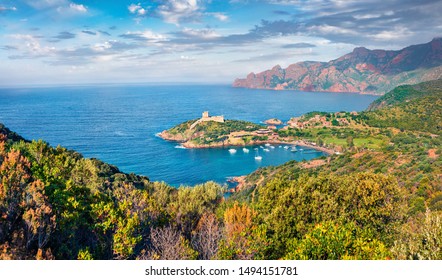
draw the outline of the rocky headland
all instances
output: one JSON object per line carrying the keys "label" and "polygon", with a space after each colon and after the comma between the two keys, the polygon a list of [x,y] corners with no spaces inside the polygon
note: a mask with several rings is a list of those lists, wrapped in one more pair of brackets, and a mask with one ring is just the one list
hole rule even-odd
{"label": "rocky headland", "polygon": [[435,38],[430,42],[423,44],[413,45],[397,51],[387,50],[372,50],[362,47],[355,48],[352,52],[329,62],[314,62],[308,61],[291,64],[285,69],[278,65],[269,70],[255,74],[251,73],[245,78],[236,79],[233,83],[233,87],[280,90],[292,90],[330,92],[356,92],[366,94],[384,94],[399,85],[408,84],[413,84],[442,78],[442,38]]}

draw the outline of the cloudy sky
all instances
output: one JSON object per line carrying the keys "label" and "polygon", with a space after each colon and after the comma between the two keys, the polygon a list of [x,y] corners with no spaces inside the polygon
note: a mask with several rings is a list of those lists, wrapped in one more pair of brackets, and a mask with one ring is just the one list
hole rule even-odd
{"label": "cloudy sky", "polygon": [[351,51],[359,45],[372,49],[400,49],[408,45],[424,43],[442,35],[442,0],[311,0],[154,0],[144,1],[122,0],[109,1],[99,0],[0,0],[0,86],[7,85],[147,82],[230,83],[236,77],[242,77],[252,71],[259,72],[278,64],[284,67],[296,62],[305,60],[328,61]]}

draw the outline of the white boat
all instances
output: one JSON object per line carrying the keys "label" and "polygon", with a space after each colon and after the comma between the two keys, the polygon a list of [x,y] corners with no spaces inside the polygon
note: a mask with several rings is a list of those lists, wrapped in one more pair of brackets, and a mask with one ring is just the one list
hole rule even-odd
{"label": "white boat", "polygon": [[268,146],[272,149],[275,149],[275,147],[273,146]]}
{"label": "white boat", "polygon": [[264,149],[262,150],[266,152],[267,152],[271,151],[270,150],[266,148]]}
{"label": "white boat", "polygon": [[259,147],[262,149],[264,149],[264,147],[262,146]]}
{"label": "white boat", "polygon": [[259,150],[257,149],[259,148],[254,148],[255,151]]}
{"label": "white boat", "polygon": [[278,148],[282,148],[281,144],[280,146],[279,144]]}
{"label": "white boat", "polygon": [[287,149],[285,150],[289,149],[289,146],[284,146],[284,149]]}
{"label": "white boat", "polygon": [[230,149],[228,150],[230,154],[234,154],[238,151],[237,150],[232,148],[233,149]]}
{"label": "white boat", "polygon": [[298,151],[296,147],[292,147],[291,152],[297,152]]}
{"label": "white boat", "polygon": [[268,147],[271,145],[268,143],[266,143],[265,146]]}
{"label": "white boat", "polygon": [[249,153],[249,149],[245,148],[242,149],[244,153]]}
{"label": "white boat", "polygon": [[261,161],[262,160],[262,156],[260,156],[258,151],[256,151],[255,157],[254,157],[256,161]]}

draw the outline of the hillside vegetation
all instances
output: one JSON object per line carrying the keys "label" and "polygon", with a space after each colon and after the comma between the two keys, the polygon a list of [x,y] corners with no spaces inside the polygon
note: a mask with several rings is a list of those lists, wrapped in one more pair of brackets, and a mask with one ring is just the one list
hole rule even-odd
{"label": "hillside vegetation", "polygon": [[401,86],[389,92],[384,96],[374,102],[370,107],[371,111],[365,113],[366,121],[368,125],[379,127],[395,127],[404,130],[414,130],[430,132],[436,134],[440,134],[442,127],[442,80],[435,81],[408,86]]}
{"label": "hillside vegetation", "polygon": [[[213,182],[187,187],[173,188],[164,183],[150,181],[147,177],[123,173],[116,167],[60,147],[52,147],[42,141],[26,141],[0,124],[0,259],[442,259],[442,149],[441,130],[432,126],[440,121],[440,80],[429,84],[420,84],[421,96],[410,90],[410,97],[402,86],[400,97],[389,97],[389,105],[357,115],[342,114],[340,118],[348,118],[349,126],[328,128],[310,127],[303,130],[289,130],[295,137],[313,139],[328,141],[342,148],[342,153],[325,158],[320,166],[309,166],[304,162],[289,162],[281,166],[262,168],[249,175],[239,191],[228,198],[224,197],[225,188]],[[434,112],[421,119],[415,112]],[[213,127],[213,137],[225,132]],[[186,131],[184,126],[175,128],[177,134]],[[390,122],[389,115],[404,122]],[[407,118],[417,122],[406,125]]]}

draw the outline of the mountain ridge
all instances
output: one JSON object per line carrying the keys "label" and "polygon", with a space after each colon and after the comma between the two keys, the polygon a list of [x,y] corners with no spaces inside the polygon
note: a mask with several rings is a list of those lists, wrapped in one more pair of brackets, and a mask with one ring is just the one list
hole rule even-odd
{"label": "mountain ridge", "polygon": [[442,78],[442,37],[437,37],[428,43],[408,46],[400,50],[370,50],[364,47],[357,47],[351,52],[328,62],[303,61],[292,64],[283,69],[279,64],[270,69],[256,74],[252,72],[243,79],[236,79],[233,83],[232,87],[240,87],[262,89],[315,91],[338,92],[359,92],[365,94],[383,94],[402,84],[413,84]]}

